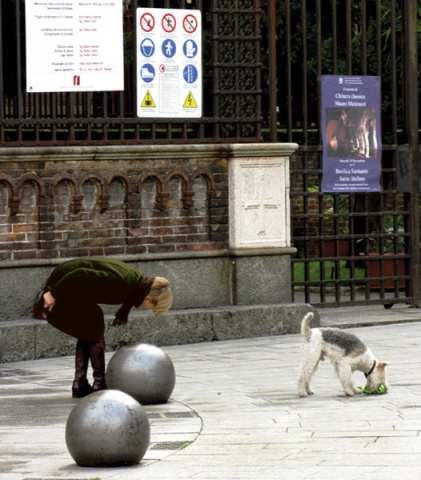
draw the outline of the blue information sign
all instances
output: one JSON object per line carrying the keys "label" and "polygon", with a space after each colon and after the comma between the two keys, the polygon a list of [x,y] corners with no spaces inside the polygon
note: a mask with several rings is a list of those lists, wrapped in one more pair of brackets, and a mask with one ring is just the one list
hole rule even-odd
{"label": "blue information sign", "polygon": [[192,84],[196,82],[198,78],[198,72],[197,68],[193,65],[188,64],[183,70],[183,75],[184,79],[187,83]]}
{"label": "blue information sign", "polygon": [[190,39],[183,43],[183,51],[186,58],[195,58],[198,52],[198,47],[197,43],[193,40]]}
{"label": "blue information sign", "polygon": [[162,44],[162,52],[165,58],[173,58],[176,53],[176,43],[171,39],[166,39]]}
{"label": "blue information sign", "polygon": [[153,55],[155,51],[155,45],[152,39],[148,38],[146,38],[141,42],[140,49],[140,50],[143,56],[148,58],[152,56],[154,56]]}
{"label": "blue information sign", "polygon": [[147,83],[149,83],[153,81],[155,77],[155,71],[154,66],[148,63],[145,63],[141,68],[140,75],[143,81]]}

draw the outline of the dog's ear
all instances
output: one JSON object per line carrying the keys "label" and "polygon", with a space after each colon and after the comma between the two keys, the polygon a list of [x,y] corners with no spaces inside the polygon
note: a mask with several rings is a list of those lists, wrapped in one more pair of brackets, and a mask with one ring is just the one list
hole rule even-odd
{"label": "dog's ear", "polygon": [[377,367],[379,370],[383,370],[384,371],[387,365],[388,367],[389,363],[385,362],[379,361],[377,365]]}

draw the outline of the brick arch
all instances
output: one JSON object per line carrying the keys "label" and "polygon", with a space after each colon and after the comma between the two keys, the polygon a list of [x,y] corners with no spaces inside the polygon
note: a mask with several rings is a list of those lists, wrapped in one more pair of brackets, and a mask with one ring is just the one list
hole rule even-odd
{"label": "brick arch", "polygon": [[[13,197],[13,193],[15,188],[15,183],[13,179],[9,176],[5,174],[0,174],[0,183],[2,183],[6,185],[8,198],[7,199],[7,206],[10,210],[10,214],[13,215],[12,213],[14,205]],[[17,207],[18,209],[19,201],[19,197],[17,200],[16,209]],[[17,211],[17,209],[16,210],[15,214]]]}
{"label": "brick arch", "polygon": [[16,188],[18,189],[22,188],[23,184],[29,182],[34,183],[38,188],[38,193],[41,197],[46,195],[46,188],[44,183],[40,177],[36,174],[32,173],[26,173],[17,179],[16,184]]}
{"label": "brick arch", "polygon": [[8,184],[9,188],[12,189],[15,185],[15,181],[9,175],[2,173],[0,173],[0,182]]}
{"label": "brick arch", "polygon": [[195,180],[200,176],[205,178],[207,185],[209,191],[214,191],[216,190],[216,186],[214,178],[212,172],[206,169],[198,169],[193,172],[190,176],[191,181],[193,184]]}
{"label": "brick arch", "polygon": [[162,189],[162,185],[166,182],[165,181],[164,177],[156,172],[150,171],[146,171],[140,175],[139,180],[139,184],[142,184],[148,178],[155,178],[157,181],[161,186],[160,188]]}
{"label": "brick arch", "polygon": [[170,171],[166,177],[166,180],[169,181],[173,178],[176,177],[180,177],[185,184],[187,184],[189,180],[188,174],[187,174],[182,170],[177,170]]}
{"label": "brick arch", "polygon": [[120,172],[115,172],[111,174],[105,179],[105,185],[109,186],[114,180],[118,180],[122,181],[125,185],[127,190],[127,193],[131,193],[129,191],[131,185],[131,181],[129,177],[125,174]]}
{"label": "brick arch", "polygon": [[105,181],[103,177],[100,174],[96,173],[90,172],[85,174],[79,179],[78,184],[81,186],[85,183],[89,181],[93,181],[101,186],[103,185]]}
{"label": "brick arch", "polygon": [[181,198],[183,205],[183,209],[187,209],[191,207],[193,203],[193,197],[194,193],[192,187],[192,183],[188,175],[184,171],[180,170],[172,170],[167,176],[167,183],[169,184],[172,179],[177,178],[181,178],[182,190]]}
{"label": "brick arch", "polygon": [[[37,250],[42,250],[40,232],[41,228],[40,223],[44,209],[41,206],[45,207],[46,198],[45,195],[45,186],[40,180],[38,176],[32,173],[23,174],[17,181],[13,189],[13,211],[10,215],[16,215],[16,221],[13,221],[12,229],[10,232],[13,243],[13,248],[17,250],[21,256],[31,255]],[[44,204],[42,204],[41,199],[43,200]]]}
{"label": "brick arch", "polygon": [[190,176],[193,194],[194,194],[194,185],[195,181],[199,178],[203,178],[206,183],[206,201],[210,200],[212,193],[216,191],[216,184],[212,172],[206,169],[198,169],[193,172]]}
{"label": "brick arch", "polygon": [[[59,185],[66,182],[69,187],[70,195],[68,206],[69,211],[76,214],[80,211],[82,198],[77,188],[77,182],[75,177],[69,174],[60,174],[54,177],[53,181],[50,187],[50,193],[52,198],[57,198],[59,194],[58,189]],[[54,199],[54,205],[56,202]]]}
{"label": "brick arch", "polygon": [[17,179],[15,184],[12,189],[11,210],[11,216],[15,215],[18,213],[21,200],[21,193],[24,186],[27,183],[34,185],[37,191],[36,194],[36,198],[37,206],[39,206],[41,198],[45,198],[46,194],[46,190],[44,182],[40,178],[39,176],[33,173],[26,173]]}
{"label": "brick arch", "polygon": [[78,189],[80,190],[82,198],[81,205],[83,204],[83,200],[85,196],[83,192],[83,186],[87,183],[92,183],[96,186],[97,190],[97,195],[94,203],[98,205],[101,212],[105,211],[104,206],[106,203],[105,198],[106,200],[106,195],[104,195],[105,186],[104,178],[99,174],[90,172],[84,175],[79,179],[78,184]]}
{"label": "brick arch", "polygon": [[82,202],[82,196],[75,176],[67,172],[63,172],[56,175],[53,179],[50,186],[50,194],[53,198],[56,194],[56,189],[58,185],[62,182],[66,181],[70,184],[71,194],[71,198],[70,202],[69,209],[72,213],[76,214],[80,211]]}
{"label": "brick arch", "polygon": [[74,185],[75,193],[77,190],[77,180],[75,176],[67,172],[63,172],[56,175],[54,177],[51,183],[50,188],[50,193],[53,194],[53,189],[62,181],[66,180],[70,182],[70,183]]}
{"label": "brick arch", "polygon": [[155,179],[156,183],[157,195],[157,205],[158,209],[163,210],[167,207],[168,199],[169,198],[168,183],[166,179],[162,176],[155,172],[147,171],[142,174],[139,179],[139,184],[142,185],[146,179],[150,178]]}
{"label": "brick arch", "polygon": [[127,202],[128,196],[131,193],[132,187],[131,181],[127,175],[123,173],[118,173],[114,172],[108,176],[105,180],[103,194],[102,198],[100,200],[102,206],[104,206],[104,211],[109,208],[109,203],[111,196],[110,192],[110,188],[111,184],[115,181],[119,181],[123,184],[125,189],[123,202]]}

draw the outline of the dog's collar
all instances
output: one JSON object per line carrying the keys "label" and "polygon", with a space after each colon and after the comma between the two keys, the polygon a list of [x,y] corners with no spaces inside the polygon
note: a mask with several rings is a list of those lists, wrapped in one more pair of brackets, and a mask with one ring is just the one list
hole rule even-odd
{"label": "dog's collar", "polygon": [[368,373],[365,373],[365,376],[366,378],[370,376],[373,372],[376,367],[376,365],[377,361],[375,359],[371,368]]}

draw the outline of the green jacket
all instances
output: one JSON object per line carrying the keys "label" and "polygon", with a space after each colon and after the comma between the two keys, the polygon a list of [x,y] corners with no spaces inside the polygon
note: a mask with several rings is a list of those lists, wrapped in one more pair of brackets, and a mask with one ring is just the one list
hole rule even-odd
{"label": "green jacket", "polygon": [[133,306],[138,307],[149,293],[154,277],[147,277],[122,261],[106,258],[90,258],[88,259],[76,259],[65,262],[55,268],[47,281],[46,287],[57,300],[71,298],[74,302],[87,300],[100,304],[121,304],[127,301]]}

